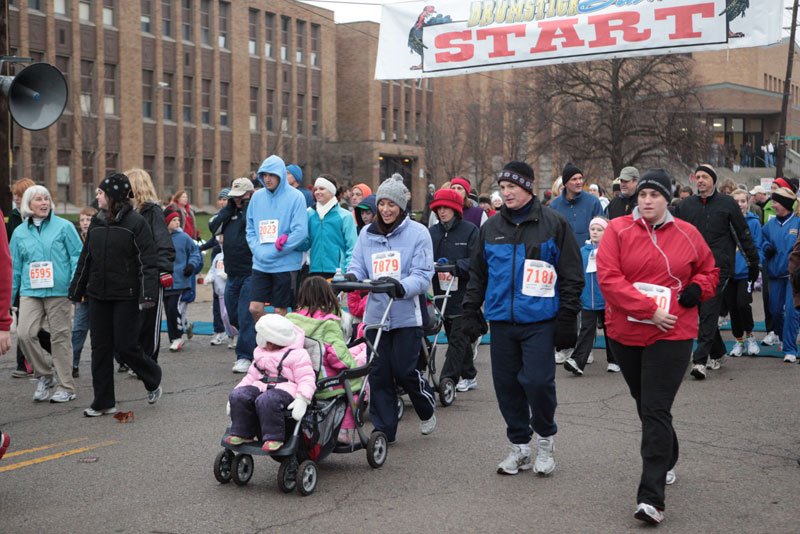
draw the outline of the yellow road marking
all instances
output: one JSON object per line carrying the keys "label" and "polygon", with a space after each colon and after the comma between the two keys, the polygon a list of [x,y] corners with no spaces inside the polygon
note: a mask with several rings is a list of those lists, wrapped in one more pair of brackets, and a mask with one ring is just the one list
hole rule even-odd
{"label": "yellow road marking", "polygon": [[109,441],[101,443],[50,455],[5,466],[0,467],[0,472],[8,471],[60,458],[84,452],[97,448],[120,443],[116,441]]}
{"label": "yellow road marking", "polygon": [[78,442],[87,440],[88,438],[77,438],[48,445],[46,445],[29,449],[7,453],[4,457],[8,458],[32,452],[35,452],[46,449],[60,446]]}

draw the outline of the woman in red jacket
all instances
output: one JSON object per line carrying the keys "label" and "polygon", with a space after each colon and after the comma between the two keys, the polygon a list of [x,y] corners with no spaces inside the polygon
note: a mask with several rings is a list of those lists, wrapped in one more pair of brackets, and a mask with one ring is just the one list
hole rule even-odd
{"label": "woman in red jacket", "polygon": [[611,220],[597,254],[597,270],[599,285],[607,303],[606,324],[610,344],[634,399],[642,425],[641,451],[643,467],[637,498],[636,518],[651,523],[660,523],[663,519],[665,485],[675,482],[674,467],[678,458],[678,440],[672,425],[671,407],[690,361],[693,342],[698,332],[697,304],[715,296],[719,273],[709,247],[694,226],[672,216],[667,209],[671,196],[671,178],[663,169],[653,169],[643,175],[637,186],[638,207],[629,215]]}

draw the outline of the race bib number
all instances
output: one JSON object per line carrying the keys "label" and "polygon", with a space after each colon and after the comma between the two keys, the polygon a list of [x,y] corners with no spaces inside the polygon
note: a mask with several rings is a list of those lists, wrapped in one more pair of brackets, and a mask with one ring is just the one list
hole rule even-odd
{"label": "race bib number", "polygon": [[381,277],[389,277],[401,280],[401,257],[399,252],[395,251],[387,251],[372,254],[372,261],[373,279],[377,279]]}
{"label": "race bib number", "polygon": [[557,276],[554,266],[546,262],[539,260],[526,259],[524,265],[524,274],[522,284],[522,294],[527,296],[542,297],[555,297],[555,285],[557,280]]}
{"label": "race bib number", "polygon": [[437,272],[439,284],[442,291],[447,291],[449,287],[451,291],[458,291],[458,278],[451,273],[445,272]]}
{"label": "race bib number", "polygon": [[279,220],[274,219],[272,220],[263,220],[259,221],[259,243],[275,243],[278,237],[278,232]]}
{"label": "race bib number", "polygon": [[[671,300],[671,289],[665,287],[652,284],[637,282],[632,285],[644,295],[653,299],[657,306],[668,313]],[[638,320],[628,315],[628,321],[649,324],[654,324],[650,319]]]}
{"label": "race bib number", "polygon": [[30,287],[32,289],[53,288],[54,286],[53,271],[53,266],[52,262],[47,261],[45,262],[34,262],[30,263],[29,268]]}
{"label": "race bib number", "polygon": [[593,273],[597,272],[596,255],[597,251],[593,250],[589,255],[586,269],[586,273]]}

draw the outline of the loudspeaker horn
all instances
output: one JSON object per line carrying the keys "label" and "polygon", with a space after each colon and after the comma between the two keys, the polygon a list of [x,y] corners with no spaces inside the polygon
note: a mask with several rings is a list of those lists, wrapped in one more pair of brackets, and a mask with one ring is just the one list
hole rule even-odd
{"label": "loudspeaker horn", "polygon": [[22,128],[29,130],[40,130],[49,127],[61,116],[67,104],[68,90],[66,82],[61,72],[55,67],[46,63],[33,63],[22,70],[15,76],[0,76],[0,92],[8,98],[9,109],[12,117]]}

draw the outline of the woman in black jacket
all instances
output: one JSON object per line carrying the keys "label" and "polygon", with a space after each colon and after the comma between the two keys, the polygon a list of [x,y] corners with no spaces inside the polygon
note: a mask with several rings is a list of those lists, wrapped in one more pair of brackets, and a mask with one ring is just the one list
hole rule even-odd
{"label": "woman in black jacket", "polygon": [[100,210],[93,218],[69,292],[70,301],[79,302],[86,295],[90,303],[90,319],[94,400],[84,413],[88,418],[116,413],[113,374],[113,354],[115,350],[143,382],[148,392],[148,404],[156,403],[161,395],[161,369],[157,363],[144,355],[138,342],[139,327],[131,328],[131,320],[139,320],[140,310],[155,307],[158,296],[158,263],[151,230],[142,216],[134,210],[130,202],[132,190],[125,174],[111,174],[99,184],[96,195]]}
{"label": "woman in black jacket", "polygon": [[133,205],[136,211],[140,213],[152,232],[156,252],[159,277],[158,297],[155,306],[142,310],[141,315],[141,327],[139,335],[139,342],[144,354],[157,361],[160,344],[161,322],[163,303],[163,290],[172,287],[173,263],[176,255],[172,240],[165,221],[165,215],[158,203],[158,199],[149,174],[144,169],[134,168],[124,173],[129,179],[133,196]]}

